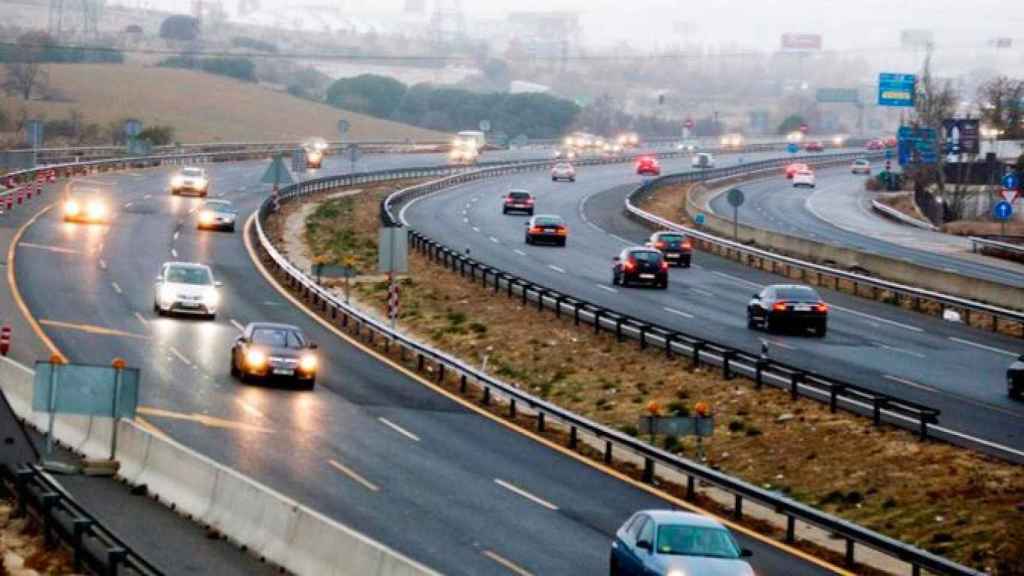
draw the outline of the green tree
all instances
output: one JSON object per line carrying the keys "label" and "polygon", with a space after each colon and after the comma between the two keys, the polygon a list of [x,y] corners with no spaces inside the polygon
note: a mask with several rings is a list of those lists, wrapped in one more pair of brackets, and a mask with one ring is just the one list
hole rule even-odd
{"label": "green tree", "polygon": [[802,125],[806,124],[806,121],[804,117],[798,114],[792,114],[787,116],[779,126],[777,130],[777,134],[788,134],[795,131],[798,131]]}
{"label": "green tree", "polygon": [[408,88],[397,80],[388,77],[370,74],[365,74],[351,78],[344,78],[336,81],[327,88],[326,102],[332,106],[356,112],[364,113],[381,118],[390,118],[402,102]]}

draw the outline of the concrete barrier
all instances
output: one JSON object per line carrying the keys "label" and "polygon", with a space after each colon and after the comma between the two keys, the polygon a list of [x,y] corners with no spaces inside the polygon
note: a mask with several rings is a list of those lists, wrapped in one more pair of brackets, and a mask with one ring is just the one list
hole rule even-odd
{"label": "concrete barrier", "polygon": [[[131,421],[118,421],[118,444],[116,456],[121,465],[119,475],[131,485],[145,484],[149,492],[184,513],[222,533],[233,542],[295,574],[323,576],[438,576],[436,572],[357,532],[237,472],[170,439],[157,436]],[[66,444],[80,448],[91,458],[108,458],[112,428],[112,419],[60,415],[54,436]],[[33,371],[11,359],[0,357],[0,386],[16,413],[34,426],[45,429],[46,415],[31,412]]]}
{"label": "concrete barrier", "polygon": [[872,206],[873,210],[886,217],[911,226],[928,230],[935,231],[939,229],[932,224],[918,219],[908,215],[876,200],[872,200]]}

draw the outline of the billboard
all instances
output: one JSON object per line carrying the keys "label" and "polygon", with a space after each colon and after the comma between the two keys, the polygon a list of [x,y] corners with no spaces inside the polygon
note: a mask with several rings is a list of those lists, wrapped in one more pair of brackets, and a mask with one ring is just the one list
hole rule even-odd
{"label": "billboard", "polygon": [[917,50],[926,48],[934,43],[934,36],[932,30],[922,29],[905,29],[900,31],[900,44],[903,49]]}
{"label": "billboard", "polygon": [[781,37],[781,48],[784,50],[822,50],[822,36],[818,34],[784,33]]}
{"label": "billboard", "polygon": [[980,135],[979,131],[980,121],[976,119],[962,119],[948,118],[943,121],[943,126],[945,146],[945,154],[980,154]]}

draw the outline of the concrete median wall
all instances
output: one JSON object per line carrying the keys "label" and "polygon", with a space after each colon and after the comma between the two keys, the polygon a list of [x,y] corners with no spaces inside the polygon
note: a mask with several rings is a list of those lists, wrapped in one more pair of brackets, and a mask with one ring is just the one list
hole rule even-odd
{"label": "concrete median wall", "polygon": [[[866,273],[889,281],[952,295],[1015,310],[1024,310],[1024,291],[1007,285],[948,272],[884,256],[748,226],[741,223],[737,226],[738,241],[769,251],[818,264]],[[696,184],[687,194],[685,209],[691,220],[698,213],[703,213],[705,218],[704,229],[723,238],[733,239],[733,222],[715,214],[708,207],[710,200],[722,191],[725,182],[715,182],[712,187]]]}
{"label": "concrete median wall", "polygon": [[[436,572],[337,522],[326,517],[271,489],[172,440],[155,435],[131,421],[121,420],[118,424],[118,447],[116,456],[121,466],[119,474],[127,483],[146,486],[149,492],[183,513],[223,534],[238,545],[243,545],[265,559],[295,574],[323,576],[434,576]],[[112,419],[59,415],[55,425],[55,438],[91,458],[109,458]],[[0,357],[0,386],[17,414],[35,427],[45,429],[48,415],[31,411],[33,371],[11,360]]]}

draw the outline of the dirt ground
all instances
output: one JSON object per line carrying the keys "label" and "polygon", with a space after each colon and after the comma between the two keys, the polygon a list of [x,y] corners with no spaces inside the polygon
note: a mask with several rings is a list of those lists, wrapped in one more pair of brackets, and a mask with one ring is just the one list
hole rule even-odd
{"label": "dirt ground", "polygon": [[38,525],[26,518],[13,518],[14,504],[6,500],[0,500],[0,576],[70,575],[75,574],[69,553],[62,549],[47,549],[44,545],[43,538]]}
{"label": "dirt ground", "polygon": [[928,219],[920,211],[918,205],[913,201],[912,193],[907,192],[892,195],[882,194],[877,195],[876,198],[879,202],[915,219],[928,222]]}
{"label": "dirt ground", "polygon": [[[635,343],[616,343],[613,336],[577,329],[572,324],[487,291],[411,253],[410,276],[403,285],[400,324],[414,335],[533,393],[590,418],[636,435],[638,418],[652,401],[665,413],[689,414],[697,401],[709,402],[716,416],[716,434],[705,444],[709,465],[915,545],[1000,576],[1024,574],[1024,468],[936,442],[921,442],[909,433],[888,427],[874,428],[869,420],[842,413],[832,415],[824,405],[807,400],[792,401],[786,393],[773,389],[755,390],[749,380],[725,380],[711,368],[691,369],[688,359],[667,360],[662,352],[641,352]],[[306,234],[317,252],[332,253],[355,251],[368,261],[376,240],[378,202],[385,189],[337,201],[343,205],[320,215]],[[356,286],[359,300],[384,312],[386,285],[366,283]],[[694,441],[657,438],[656,442],[689,457],[695,457]]]}

